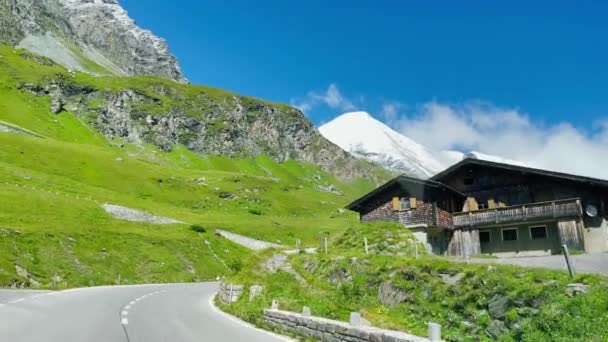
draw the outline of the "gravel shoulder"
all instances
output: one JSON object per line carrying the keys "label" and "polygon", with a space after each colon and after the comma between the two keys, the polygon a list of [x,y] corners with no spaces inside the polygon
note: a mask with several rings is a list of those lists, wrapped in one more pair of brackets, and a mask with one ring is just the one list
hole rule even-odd
{"label": "gravel shoulder", "polygon": [[185,223],[171,218],[157,216],[138,210],[117,205],[107,204],[107,203],[102,205],[102,208],[111,216],[118,219],[130,221],[135,222],[144,222],[154,224],[164,224]]}
{"label": "gravel shoulder", "polygon": [[[564,255],[552,255],[550,256],[526,257],[502,258],[493,259],[479,258],[470,259],[471,262],[476,263],[503,264],[520,266],[525,267],[535,267],[562,270],[567,270]],[[608,276],[608,253],[601,253],[597,254],[589,254],[575,255],[571,257],[576,272],[604,274]]]}

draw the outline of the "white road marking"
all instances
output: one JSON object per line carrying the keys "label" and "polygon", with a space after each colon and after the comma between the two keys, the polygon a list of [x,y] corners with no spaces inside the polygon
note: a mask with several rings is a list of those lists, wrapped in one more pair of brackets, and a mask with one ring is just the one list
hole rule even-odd
{"label": "white road marking", "polygon": [[128,325],[128,319],[126,318],[122,318],[121,323],[123,325]]}
{"label": "white road marking", "polygon": [[135,304],[135,301],[132,301],[128,304],[133,305]]}
{"label": "white road marking", "polygon": [[21,302],[25,300],[25,298],[19,298],[15,300],[8,302],[12,304]]}
{"label": "white road marking", "polygon": [[221,310],[215,306],[214,300],[217,294],[217,292],[209,297],[209,301],[208,302],[213,311],[240,325],[248,327],[254,329],[272,336],[287,342],[293,342],[297,341],[288,337],[271,332],[264,330],[253,325],[252,324],[242,320],[237,317],[231,315]]}
{"label": "white road marking", "polygon": [[126,308],[124,309],[129,310],[131,307],[131,305],[128,305],[124,307]]}
{"label": "white road marking", "polygon": [[128,311],[127,310],[123,310],[121,314],[123,315],[121,316],[127,316],[128,315]]}

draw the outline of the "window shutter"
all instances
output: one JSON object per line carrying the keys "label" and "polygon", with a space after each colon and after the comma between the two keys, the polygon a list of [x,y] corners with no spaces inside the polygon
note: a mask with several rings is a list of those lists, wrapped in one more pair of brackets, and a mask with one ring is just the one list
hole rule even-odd
{"label": "window shutter", "polygon": [[413,209],[417,207],[417,199],[415,197],[411,197],[409,198],[410,204],[410,208]]}
{"label": "window shutter", "polygon": [[496,203],[494,199],[489,199],[488,202],[488,207],[489,209],[493,209],[497,207]]}
{"label": "window shutter", "polygon": [[470,211],[475,211],[479,210],[478,204],[474,197],[470,197],[467,199],[468,205],[469,212]]}
{"label": "window shutter", "polygon": [[392,209],[395,211],[401,210],[401,203],[399,197],[393,197],[392,202]]}

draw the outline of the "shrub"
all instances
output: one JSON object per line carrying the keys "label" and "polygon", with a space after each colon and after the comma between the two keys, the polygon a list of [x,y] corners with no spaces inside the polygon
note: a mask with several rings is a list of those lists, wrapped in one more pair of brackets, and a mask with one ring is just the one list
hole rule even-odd
{"label": "shrub", "polygon": [[206,231],[206,229],[200,225],[194,224],[195,225],[191,225],[190,229],[195,232],[201,233],[205,233]]}
{"label": "shrub", "polygon": [[262,215],[262,212],[260,210],[256,209],[250,209],[247,211],[251,214],[260,216],[258,215]]}
{"label": "shrub", "polygon": [[234,271],[234,272],[238,272],[242,269],[243,265],[241,261],[237,259],[233,259],[235,260],[231,260],[228,264],[228,267]]}

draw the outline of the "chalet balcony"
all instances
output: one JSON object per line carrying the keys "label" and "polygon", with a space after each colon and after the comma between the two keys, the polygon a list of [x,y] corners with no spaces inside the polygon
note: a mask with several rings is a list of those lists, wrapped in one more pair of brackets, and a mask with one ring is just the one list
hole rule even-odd
{"label": "chalet balcony", "polygon": [[561,200],[546,202],[540,202],[522,205],[504,207],[467,212],[459,212],[453,214],[453,224],[454,228],[514,223],[520,222],[558,218],[581,216],[583,214],[580,198],[573,199]]}
{"label": "chalet balcony", "polygon": [[415,209],[395,212],[396,216],[396,220],[407,227],[413,228],[418,227],[429,227],[433,226],[448,229],[452,229],[452,215],[448,212],[442,209],[438,208],[436,204],[432,203],[433,204],[421,204]]}

